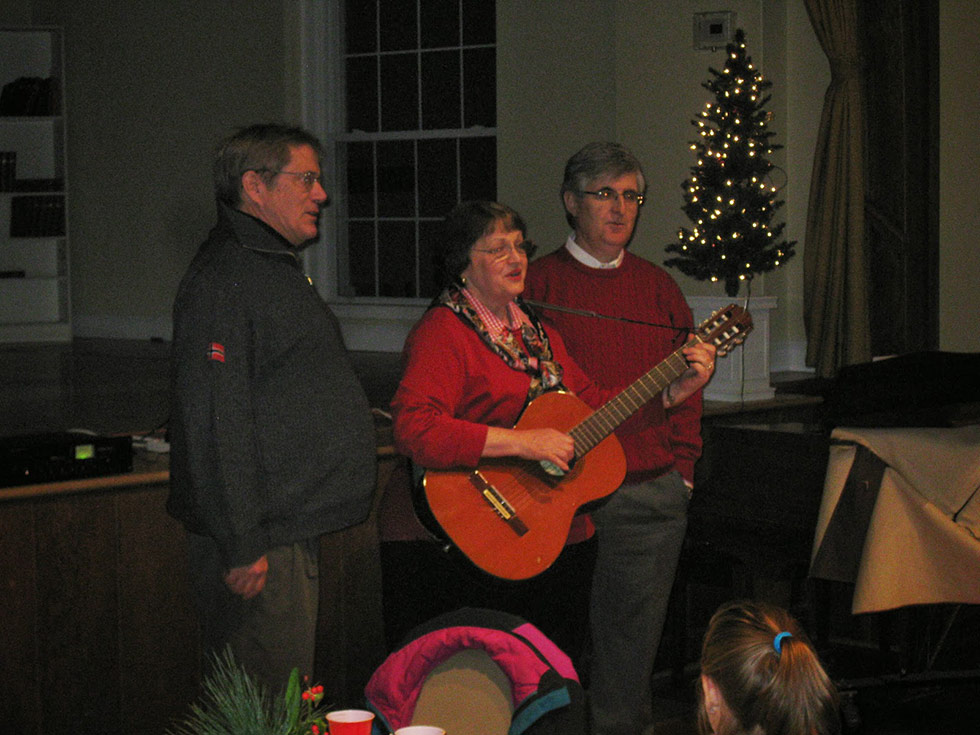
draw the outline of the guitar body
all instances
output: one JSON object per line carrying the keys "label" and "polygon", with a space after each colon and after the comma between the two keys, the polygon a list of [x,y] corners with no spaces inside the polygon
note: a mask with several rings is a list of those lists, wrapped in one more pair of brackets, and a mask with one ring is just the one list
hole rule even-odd
{"label": "guitar body", "polygon": [[626,466],[624,451],[612,431],[623,421],[656,396],[689,367],[682,353],[687,345],[709,342],[715,345],[718,358],[743,341],[752,328],[751,316],[743,307],[733,304],[715,312],[699,326],[691,341],[644,374],[595,412],[573,394],[558,392],[545,393],[531,402],[519,419],[516,429],[554,428],[572,435],[576,456],[569,472],[559,477],[548,474],[539,462],[508,458],[482,461],[476,470],[446,471],[426,471],[422,489],[427,510],[447,538],[475,565],[492,576],[507,580],[525,580],[546,570],[562,552],[574,517],[582,506],[613,493],[625,478]]}
{"label": "guitar body", "polygon": [[[538,462],[509,458],[483,460],[477,470],[428,470],[425,475],[423,489],[428,508],[443,531],[466,557],[482,570],[496,577],[511,580],[528,579],[546,570],[560,554],[566,542],[573,518],[582,506],[607,496],[617,489],[625,477],[626,463],[622,447],[614,434],[609,434],[583,456],[576,459],[569,472],[560,478],[548,475]],[[566,433],[594,412],[589,406],[571,393],[551,392],[540,395],[528,405],[515,427],[519,429],[554,428]]]}

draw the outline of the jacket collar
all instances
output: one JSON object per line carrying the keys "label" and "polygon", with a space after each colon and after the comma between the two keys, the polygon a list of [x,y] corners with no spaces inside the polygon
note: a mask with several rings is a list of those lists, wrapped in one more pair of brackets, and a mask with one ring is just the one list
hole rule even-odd
{"label": "jacket collar", "polygon": [[298,260],[298,248],[294,247],[273,228],[264,222],[242,211],[229,206],[222,202],[218,202],[218,212],[219,220],[225,223],[233,232],[237,241],[243,248],[258,252],[281,255],[289,255]]}

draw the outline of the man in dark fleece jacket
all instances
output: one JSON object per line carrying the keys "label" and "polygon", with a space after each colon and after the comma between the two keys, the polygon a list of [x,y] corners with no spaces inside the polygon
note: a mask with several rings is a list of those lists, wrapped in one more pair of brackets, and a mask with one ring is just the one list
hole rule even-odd
{"label": "man in dark fleece jacket", "polygon": [[318,595],[318,541],[321,534],[356,524],[367,516],[376,477],[374,431],[367,398],[353,371],[335,317],[302,271],[298,252],[317,235],[319,211],[328,199],[321,183],[321,145],[303,129],[258,124],[234,134],[220,146],[213,167],[219,219],[183,277],[175,302],[172,356],[171,486],[168,509],[188,530],[190,569],[206,650],[219,651],[229,644],[238,661],[260,681],[276,689],[284,686],[293,667],[312,674]]}

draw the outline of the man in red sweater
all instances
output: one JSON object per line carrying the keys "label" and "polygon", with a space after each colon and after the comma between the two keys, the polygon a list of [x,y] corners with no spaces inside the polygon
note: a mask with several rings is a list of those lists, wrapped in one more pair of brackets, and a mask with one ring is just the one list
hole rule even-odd
{"label": "man in red sweater", "polygon": [[[700,453],[701,389],[714,371],[714,346],[705,343],[688,355],[689,369],[616,430],[627,457],[627,476],[622,486],[593,515],[599,541],[590,605],[590,622],[593,646],[589,686],[595,735],[638,735],[652,730],[652,695],[650,679],[687,521],[687,507],[693,485],[693,466]],[[555,324],[574,360],[602,387],[621,390],[684,344],[693,328],[691,312],[677,284],[663,269],[625,250],[633,236],[646,186],[639,162],[623,145],[593,142],[568,159],[561,189],[567,219],[573,230],[564,246],[530,264],[523,298],[627,320],[604,319],[539,307],[545,318]]]}

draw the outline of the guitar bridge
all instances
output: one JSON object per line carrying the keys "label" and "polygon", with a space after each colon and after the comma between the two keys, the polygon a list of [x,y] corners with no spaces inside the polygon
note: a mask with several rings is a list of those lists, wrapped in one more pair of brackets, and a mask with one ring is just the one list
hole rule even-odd
{"label": "guitar bridge", "polygon": [[528,528],[518,516],[508,501],[483,476],[478,470],[474,470],[469,476],[470,483],[480,492],[486,502],[497,514],[519,537],[527,533]]}

